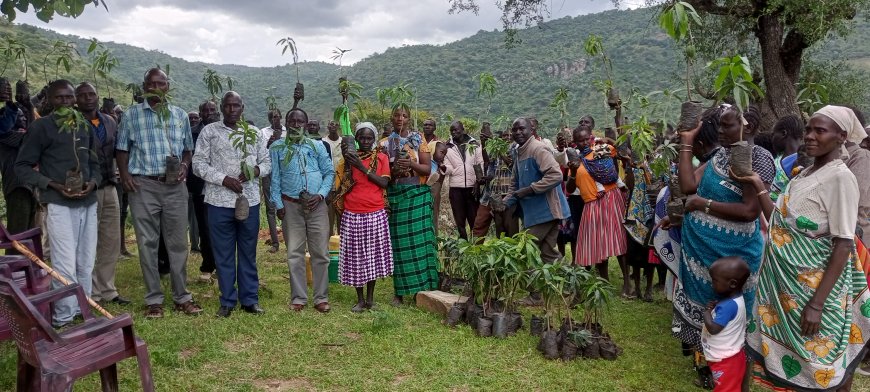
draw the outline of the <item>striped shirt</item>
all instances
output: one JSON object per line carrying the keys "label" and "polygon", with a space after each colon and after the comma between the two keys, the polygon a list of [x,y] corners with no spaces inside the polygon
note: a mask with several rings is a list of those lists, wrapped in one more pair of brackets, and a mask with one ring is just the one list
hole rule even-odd
{"label": "striped shirt", "polygon": [[156,111],[152,109],[147,100],[140,104],[133,105],[124,112],[118,131],[116,145],[117,150],[129,152],[129,163],[128,168],[131,175],[162,176],[165,172],[165,160],[167,156],[175,156],[180,158],[185,151],[194,151],[194,146],[188,116],[184,110],[174,105],[169,105],[170,117],[165,129]]}

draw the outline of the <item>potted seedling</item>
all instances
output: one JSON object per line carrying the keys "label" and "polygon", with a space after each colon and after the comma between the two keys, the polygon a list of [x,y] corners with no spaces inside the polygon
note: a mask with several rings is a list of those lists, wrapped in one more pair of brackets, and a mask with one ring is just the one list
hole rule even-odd
{"label": "potted seedling", "polygon": [[21,42],[8,36],[3,39],[2,47],[0,45],[0,53],[5,60],[3,66],[2,70],[0,70],[0,77],[4,76],[9,64],[14,60],[21,60],[22,62],[23,79],[27,81],[28,70],[27,63],[27,51],[28,47]]}
{"label": "potted seedling", "polygon": [[[247,159],[252,153],[251,149],[256,149],[256,145],[259,138],[259,133],[258,128],[251,126],[242,115],[237,123],[237,128],[229,134],[229,139],[235,150],[241,152],[240,171],[249,182],[255,178],[255,167],[248,163]],[[243,191],[237,195],[234,215],[236,220],[243,221],[247,219],[250,211],[250,204]]]}
{"label": "potted seedling", "polygon": [[88,132],[89,123],[79,111],[69,107],[62,107],[55,110],[53,113],[55,123],[60,133],[66,133],[70,134],[73,144],[73,155],[75,159],[75,166],[66,172],[64,185],[68,192],[79,191],[83,188],[83,177],[81,171],[81,167],[78,153],[80,149],[87,149],[87,147],[83,147],[78,146],[80,132]]}
{"label": "potted seedling", "polygon": [[[488,140],[484,148],[489,157],[494,158],[501,158],[507,155],[510,147],[510,142],[500,137],[495,137]],[[503,198],[504,194],[508,191],[505,189],[497,189],[492,191],[489,206],[496,211],[503,210],[504,205]],[[504,167],[506,164],[502,158],[499,163]]]}
{"label": "potted seedling", "polygon": [[600,57],[605,77],[604,81],[600,81],[599,86],[606,96],[607,103],[611,110],[615,110],[621,103],[618,90],[613,84],[612,71],[612,64],[610,59],[607,55],[604,48],[601,37],[591,33],[584,44],[584,49],[587,54],[592,57]]}
{"label": "potted seedling", "polygon": [[341,128],[342,143],[346,145],[348,154],[356,154],[356,143],[355,138],[351,129],[349,115],[350,110],[347,103],[349,96],[359,100],[359,95],[363,89],[360,84],[350,81],[347,77],[343,76],[339,78],[339,92],[342,98],[342,105],[339,106],[334,113],[334,120],[338,123]]}
{"label": "potted seedling", "polygon": [[[729,57],[725,57],[714,60],[707,67],[711,69],[718,69],[717,76],[714,82],[714,89],[718,102],[729,96],[733,97],[736,106],[743,112],[748,106],[750,98],[753,93],[760,97],[764,94],[753,81],[749,60],[745,56],[736,55]],[[731,168],[736,176],[743,177],[752,175],[752,147],[748,142],[743,140],[743,127],[741,123],[740,140],[730,146],[730,162]]]}
{"label": "potted seedling", "polygon": [[691,73],[696,51],[693,40],[692,31],[693,26],[701,26],[701,18],[692,5],[684,1],[676,1],[666,5],[659,17],[659,25],[676,43],[682,44],[686,63],[686,101],[682,103],[680,116],[677,131],[685,131],[695,128],[699,122],[703,111],[703,105],[701,101],[692,100],[691,93]]}
{"label": "potted seedling", "polygon": [[282,50],[281,54],[284,55],[288,50],[291,52],[292,58],[296,73],[296,79],[297,81],[294,90],[294,101],[293,108],[298,107],[298,102],[304,99],[304,87],[299,78],[298,53],[297,47],[294,39],[290,37],[286,37],[279,40],[276,45],[282,46]]}

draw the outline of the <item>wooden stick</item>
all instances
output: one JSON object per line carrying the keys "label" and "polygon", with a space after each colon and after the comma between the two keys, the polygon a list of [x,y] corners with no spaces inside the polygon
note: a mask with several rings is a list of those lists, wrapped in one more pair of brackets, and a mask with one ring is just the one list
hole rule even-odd
{"label": "wooden stick", "polygon": [[[30,251],[26,246],[18,241],[12,240],[13,247],[41,268],[47,272],[50,276],[64,285],[69,285],[70,283],[53,269],[49,266],[37,256]],[[113,319],[115,317],[86,295],[85,297],[90,306],[95,309],[104,316],[109,319]]]}

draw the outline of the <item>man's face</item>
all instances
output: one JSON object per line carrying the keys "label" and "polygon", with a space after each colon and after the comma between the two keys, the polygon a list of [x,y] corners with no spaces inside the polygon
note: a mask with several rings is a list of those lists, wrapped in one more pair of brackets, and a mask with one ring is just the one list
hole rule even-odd
{"label": "man's face", "polygon": [[330,121],[327,126],[328,132],[328,136],[333,140],[337,138],[338,136],[338,124],[334,121]]}
{"label": "man's face", "polygon": [[436,129],[436,126],[435,121],[429,120],[427,120],[423,122],[423,133],[426,135],[433,135]]}
{"label": "man's face", "polygon": [[315,120],[311,120],[307,122],[306,127],[306,131],[307,131],[309,135],[315,136],[319,136],[320,128],[319,122]]}
{"label": "man's face", "polygon": [[49,101],[54,108],[60,108],[64,107],[69,108],[73,106],[76,102],[76,98],[72,86],[66,86],[64,87],[59,87],[55,89],[49,93]]}
{"label": "man's face", "polygon": [[189,122],[191,127],[195,127],[199,124],[201,120],[200,116],[198,112],[189,112],[188,115]]}
{"label": "man's face", "polygon": [[143,85],[143,89],[145,93],[154,93],[159,91],[164,93],[168,91],[170,85],[165,73],[161,71],[154,71],[147,74]]}
{"label": "man's face", "polygon": [[520,146],[522,146],[528,141],[532,134],[532,128],[530,121],[521,118],[514,121],[512,125],[511,133],[514,141]]}
{"label": "man's face", "polygon": [[229,95],[224,97],[221,107],[221,111],[223,115],[224,123],[231,127],[235,128],[235,124],[239,121],[244,109],[244,105],[240,97],[236,95]]}
{"label": "man's face", "polygon": [[462,138],[462,137],[465,133],[464,127],[462,123],[457,121],[450,125],[450,133],[453,140],[459,142]]}
{"label": "man's face", "polygon": [[84,83],[75,89],[76,104],[79,110],[86,113],[92,113],[97,107],[99,98],[93,86]]}
{"label": "man's face", "polygon": [[281,125],[281,117],[279,113],[274,111],[270,111],[268,116],[270,116],[268,118],[270,125],[273,130],[280,130],[282,126]]}
{"label": "man's face", "polygon": [[200,111],[200,115],[201,121],[205,124],[209,124],[218,121],[219,119],[216,105],[212,102],[209,101],[203,105]]}
{"label": "man's face", "polygon": [[580,119],[578,124],[580,127],[584,127],[589,129],[593,129],[594,125],[591,118],[587,116]]}
{"label": "man's face", "polygon": [[293,130],[300,130],[306,125],[307,119],[303,112],[297,111],[290,111],[286,119],[285,124],[288,129],[288,131]]}

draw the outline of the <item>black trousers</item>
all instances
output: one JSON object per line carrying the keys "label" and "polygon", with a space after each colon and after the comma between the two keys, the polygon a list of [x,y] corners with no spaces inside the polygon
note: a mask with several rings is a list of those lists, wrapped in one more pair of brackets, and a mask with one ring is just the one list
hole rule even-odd
{"label": "black trousers", "polygon": [[451,187],[449,190],[449,198],[451,205],[454,219],[460,238],[468,240],[467,226],[473,229],[479,205],[479,199],[474,195],[473,188],[455,188]]}
{"label": "black trousers", "polygon": [[211,243],[209,228],[207,222],[207,212],[206,205],[204,201],[205,195],[193,195],[192,198],[198,230],[200,251],[202,258],[202,263],[200,267],[200,272],[207,273],[211,273],[215,271],[215,262],[213,250]]}

